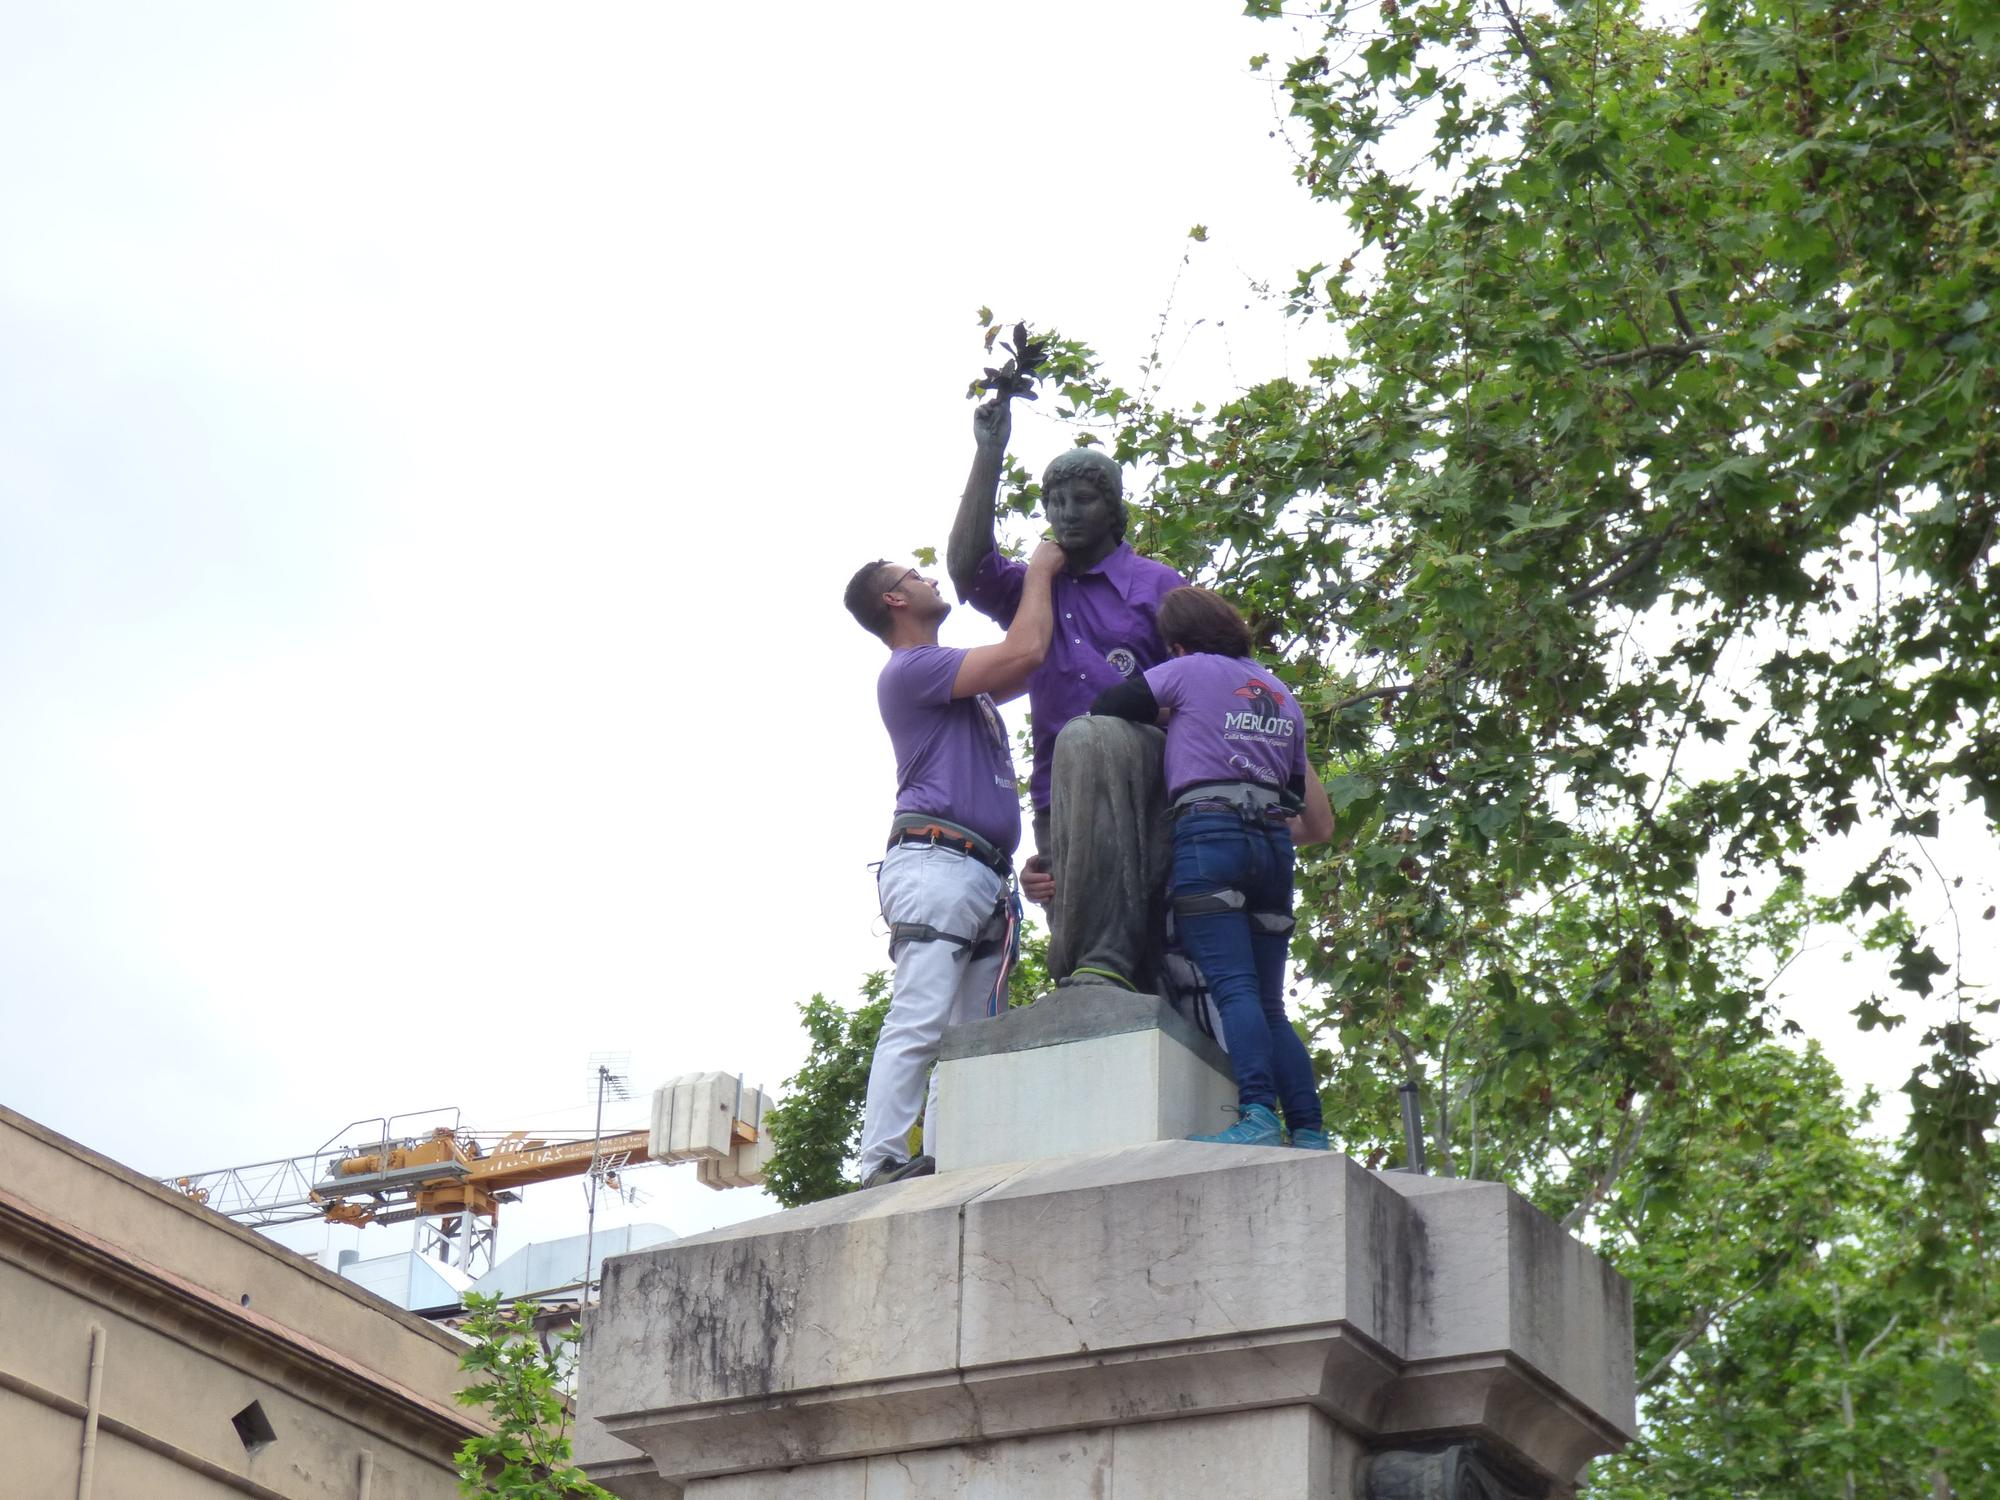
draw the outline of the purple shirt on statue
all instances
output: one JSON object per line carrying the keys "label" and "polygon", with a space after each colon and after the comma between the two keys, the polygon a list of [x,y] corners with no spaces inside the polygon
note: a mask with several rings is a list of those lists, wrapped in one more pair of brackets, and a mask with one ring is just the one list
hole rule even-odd
{"label": "purple shirt on statue", "polygon": [[878,705],[897,757],[897,813],[918,813],[960,824],[1011,856],[1019,842],[1022,817],[1005,727],[994,704],[986,694],[954,699],[951,691],[966,653],[963,649],[929,645],[893,651],[878,679]]}
{"label": "purple shirt on statue", "polygon": [[1174,711],[1166,725],[1165,776],[1170,797],[1206,782],[1253,782],[1280,790],[1307,770],[1304,720],[1295,698],[1281,686],[1275,675],[1249,658],[1196,653],[1170,659],[1143,674],[1160,708]]}
{"label": "purple shirt on statue", "polygon": [[[1029,698],[1033,719],[1034,766],[1030,786],[1034,806],[1048,807],[1054,744],[1057,734],[1072,718],[1085,714],[1098,694],[1167,657],[1155,624],[1159,599],[1186,582],[1175,570],[1138,554],[1124,542],[1084,574],[1056,573],[1050,586],[1055,629],[1048,655],[1029,681]],[[1023,591],[1026,567],[993,551],[980,563],[963,601],[1005,627],[1011,625]]]}

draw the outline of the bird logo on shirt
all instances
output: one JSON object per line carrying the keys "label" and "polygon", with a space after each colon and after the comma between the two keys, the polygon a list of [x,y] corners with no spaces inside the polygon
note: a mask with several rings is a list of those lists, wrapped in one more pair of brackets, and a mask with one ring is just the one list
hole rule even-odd
{"label": "bird logo on shirt", "polygon": [[1268,737],[1293,738],[1297,732],[1297,725],[1286,713],[1284,696],[1277,688],[1252,677],[1245,685],[1234,690],[1234,695],[1249,701],[1244,711],[1224,714],[1224,730],[1246,731]]}
{"label": "bird logo on shirt", "polygon": [[1234,695],[1251,700],[1253,706],[1259,710],[1261,716],[1275,716],[1284,712],[1283,694],[1273,687],[1258,679],[1252,678],[1247,681],[1245,685],[1234,690]]}

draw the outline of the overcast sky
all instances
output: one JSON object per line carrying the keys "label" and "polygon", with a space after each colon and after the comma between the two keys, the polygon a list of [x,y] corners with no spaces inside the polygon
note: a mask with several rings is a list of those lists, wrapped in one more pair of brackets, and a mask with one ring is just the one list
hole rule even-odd
{"label": "overcast sky", "polygon": [[[1312,334],[1280,324],[1251,289],[1343,252],[1340,222],[1293,187],[1272,91],[1243,60],[1289,43],[1222,0],[948,6],[0,4],[0,1062],[0,1099],[150,1175],[310,1152],[353,1120],[448,1104],[474,1129],[580,1127],[590,1054],[628,1050],[641,1093],[676,1073],[723,1068],[775,1087],[804,1055],[794,1006],[815,990],[845,997],[884,954],[871,877],[894,787],[873,699],[880,650],[839,608],[840,587],[859,561],[942,544],[971,451],[966,382],[983,363],[974,309],[1061,326],[1130,374],[1160,334],[1175,384],[1213,396],[1305,363]],[[599,1222],[659,1221],[683,1232],[769,1208],[761,1193],[710,1194],[683,1167],[634,1174],[651,1201],[608,1206]],[[577,1183],[538,1188],[502,1225],[503,1247],[582,1229]],[[1071,440],[1048,413],[1027,409],[1014,448],[1035,469]],[[311,1228],[291,1242],[381,1252],[405,1241]],[[948,642],[993,638],[971,615],[947,623]]]}

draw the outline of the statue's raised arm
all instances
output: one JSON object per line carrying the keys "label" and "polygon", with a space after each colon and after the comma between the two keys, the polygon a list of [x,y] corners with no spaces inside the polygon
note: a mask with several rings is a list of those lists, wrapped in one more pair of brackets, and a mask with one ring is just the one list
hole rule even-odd
{"label": "statue's raised arm", "polygon": [[[969,394],[992,393],[974,413],[975,456],[947,544],[946,568],[961,599],[968,596],[979,566],[995,549],[995,525],[998,490],[1011,430],[1011,400],[1036,400],[1035,384],[1047,353],[1047,340],[1030,338],[1026,323],[1015,323],[1011,342],[1002,342],[1010,357],[1001,366],[986,368],[981,378],[972,382]],[[990,328],[985,340],[990,351],[999,329]]]}
{"label": "statue's raised arm", "polygon": [[1010,396],[996,395],[974,410],[975,455],[947,543],[946,566],[953,585],[961,598],[966,597],[979,564],[995,549],[998,489],[1011,430]]}

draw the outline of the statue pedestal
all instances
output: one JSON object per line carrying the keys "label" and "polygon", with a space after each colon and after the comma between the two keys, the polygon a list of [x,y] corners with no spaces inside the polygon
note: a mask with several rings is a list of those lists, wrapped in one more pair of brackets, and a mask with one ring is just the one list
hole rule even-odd
{"label": "statue pedestal", "polygon": [[1067,988],[988,1021],[953,1027],[945,1036],[938,1065],[936,1119],[927,1125],[926,1147],[942,1172],[1172,1140],[1234,1124],[1237,1090],[1226,1053],[1162,998],[1094,985]]}
{"label": "statue pedestal", "polygon": [[1054,1159],[968,1167],[847,1196],[611,1260],[587,1328],[579,1398],[579,1456],[598,1482],[633,1500],[912,1500],[958,1495],[1056,1500],[1209,1500],[1218,1493],[1276,1500],[1414,1500],[1414,1496],[1562,1496],[1586,1460],[1624,1445],[1635,1426],[1631,1309],[1626,1283],[1545,1216],[1499,1185],[1371,1173],[1338,1154],[1164,1141]]}

